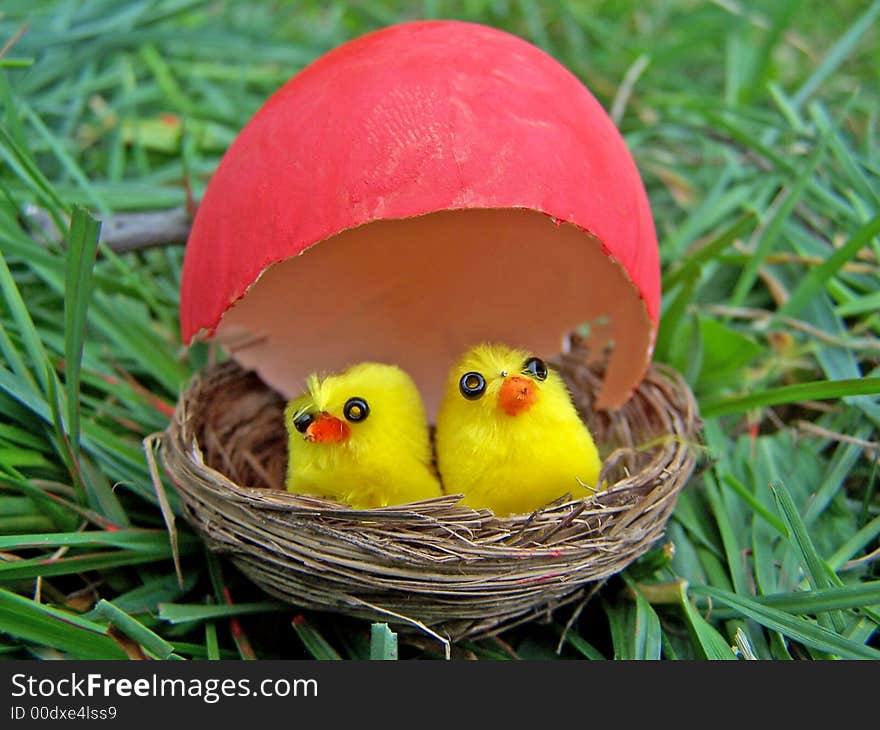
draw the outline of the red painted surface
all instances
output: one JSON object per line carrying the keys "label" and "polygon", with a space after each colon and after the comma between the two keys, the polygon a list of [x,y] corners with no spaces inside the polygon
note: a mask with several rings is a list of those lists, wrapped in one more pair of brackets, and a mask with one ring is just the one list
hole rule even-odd
{"label": "red painted surface", "polygon": [[360,37],[324,55],[289,81],[267,101],[234,141],[213,177],[195,219],[184,262],[180,312],[183,338],[188,342],[202,330],[212,334],[224,312],[240,298],[264,269],[344,230],[377,220],[409,218],[436,211],[476,208],[529,208],[574,224],[596,235],[638,288],[656,332],[661,295],[657,243],[648,201],[637,169],[615,125],[589,91],[557,61],[522,39],[488,27],[453,20],[405,23]]}

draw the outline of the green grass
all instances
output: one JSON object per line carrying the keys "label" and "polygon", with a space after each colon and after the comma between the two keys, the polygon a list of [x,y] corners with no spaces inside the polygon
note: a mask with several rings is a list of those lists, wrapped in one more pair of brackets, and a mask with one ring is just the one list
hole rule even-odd
{"label": "green grass", "polygon": [[[880,658],[880,499],[877,488],[880,429],[880,135],[879,2],[798,3],[670,2],[535,3],[524,0],[368,4],[106,0],[41,2],[6,0],[0,23],[0,75],[0,628],[3,656],[53,658],[442,658],[445,649],[431,640],[414,641],[367,622],[279,605],[212,556],[179,519],[180,585],[162,512],[179,512],[172,489],[164,506],[155,495],[141,439],[164,426],[181,387],[211,356],[206,346],[182,349],[176,317],[183,242],[119,255],[98,242],[99,226],[111,213],[179,207],[200,197],[224,149],[269,94],[306,63],[347,39],[398,20],[454,16],[505,28],[533,41],[571,68],[617,118],[648,188],[661,245],[665,298],[655,357],[681,370],[698,397],[705,422],[705,468],[681,495],[663,544],[609,581],[567,628],[570,612],[453,648],[453,657],[613,659]],[[24,218],[30,205],[42,208],[60,233],[53,237]]]}

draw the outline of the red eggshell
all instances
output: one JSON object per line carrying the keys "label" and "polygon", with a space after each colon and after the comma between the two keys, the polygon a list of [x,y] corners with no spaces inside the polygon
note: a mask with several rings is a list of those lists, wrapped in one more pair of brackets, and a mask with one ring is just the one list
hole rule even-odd
{"label": "red eggshell", "polygon": [[[618,344],[631,337],[637,340],[625,377],[604,400],[604,405],[618,405],[638,383],[650,359],[659,314],[660,276],[656,237],[648,200],[634,162],[613,122],[583,84],[549,55],[513,35],[481,25],[452,21],[428,21],[400,24],[354,39],[321,57],[282,86],[251,119],[225,154],[200,203],[187,247],[182,280],[180,314],[184,340],[213,335],[226,314],[272,265],[289,259],[324,241],[315,250],[334,245],[333,237],[376,222],[409,221],[437,212],[500,209],[540,212],[560,228],[577,227],[585,248],[598,246],[624,275],[614,297],[639,299],[642,313],[612,333]],[[312,343],[311,365],[307,354],[292,368],[298,378],[312,369],[340,365],[345,349],[324,363]],[[333,277],[317,268],[315,286],[327,301],[333,300]],[[419,251],[420,239],[409,242],[414,257],[429,257],[443,267],[443,250]],[[530,253],[527,269],[541,266],[540,246]],[[578,271],[586,292],[596,271]],[[517,281],[508,281],[512,303],[516,297]],[[271,359],[270,346],[252,364]],[[302,324],[289,334],[293,340],[303,335]],[[294,263],[305,268],[312,251]],[[259,332],[262,325],[237,324]],[[303,293],[284,306],[304,301]],[[368,354],[354,349],[352,360]],[[480,235],[492,247],[493,235]],[[275,328],[271,341],[283,339]],[[333,339],[332,328],[321,336]]]}

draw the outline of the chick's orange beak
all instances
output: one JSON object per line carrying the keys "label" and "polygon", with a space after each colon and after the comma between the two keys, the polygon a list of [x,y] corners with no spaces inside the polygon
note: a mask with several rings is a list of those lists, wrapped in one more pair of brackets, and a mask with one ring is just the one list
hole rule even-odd
{"label": "chick's orange beak", "polygon": [[350,432],[350,428],[347,423],[327,413],[321,413],[313,420],[306,430],[305,435],[305,439],[313,443],[331,443],[340,442],[348,439]]}
{"label": "chick's orange beak", "polygon": [[498,404],[508,415],[515,416],[528,410],[533,406],[537,399],[537,391],[534,382],[527,378],[519,376],[509,376],[503,381],[498,397]]}

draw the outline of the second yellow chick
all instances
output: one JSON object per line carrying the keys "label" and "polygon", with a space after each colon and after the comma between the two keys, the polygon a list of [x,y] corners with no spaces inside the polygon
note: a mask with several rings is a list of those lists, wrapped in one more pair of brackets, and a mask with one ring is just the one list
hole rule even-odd
{"label": "second yellow chick", "polygon": [[440,496],[442,491],[432,468],[432,452],[426,414],[419,392],[409,375],[396,366],[369,362],[356,365],[341,373],[323,378],[313,375],[307,379],[307,391],[289,402],[284,414],[288,435],[287,489],[292,492],[324,497],[347,503],[357,509],[381,507]]}
{"label": "second yellow chick", "polygon": [[576,411],[567,388],[559,375],[538,358],[525,351],[494,344],[482,344],[467,352],[450,373],[438,416],[435,437],[438,467],[446,494],[464,494],[464,503],[475,508],[490,508],[498,516],[531,512],[566,494],[579,498],[599,490],[600,459],[593,438]]}

